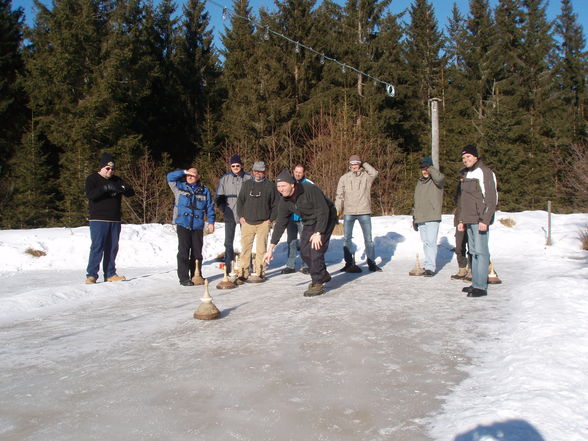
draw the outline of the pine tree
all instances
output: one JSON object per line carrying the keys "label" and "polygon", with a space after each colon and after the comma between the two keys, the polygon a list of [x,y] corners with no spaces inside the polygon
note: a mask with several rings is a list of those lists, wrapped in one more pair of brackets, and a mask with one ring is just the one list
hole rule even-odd
{"label": "pine tree", "polygon": [[251,10],[248,0],[233,0],[233,14],[222,38],[224,48],[221,52],[225,59],[222,72],[222,85],[225,95],[222,112],[223,116],[222,127],[227,140],[230,145],[251,144],[256,137],[256,126],[258,122],[258,113],[256,109],[256,104],[257,85],[255,80],[256,62],[255,58],[257,38],[254,34],[255,30],[249,18],[251,17]]}
{"label": "pine tree", "polygon": [[552,78],[551,67],[548,63],[553,57],[553,52],[555,47],[550,24],[546,18],[546,14],[544,0],[523,0],[524,21],[522,25],[523,39],[520,61],[519,78],[520,83],[519,92],[519,107],[523,112],[523,126],[524,130],[523,145],[524,160],[517,176],[519,182],[525,182],[525,190],[520,196],[526,206],[532,209],[545,208],[548,199],[553,198],[555,194],[555,174],[550,152],[551,140],[554,136],[554,130],[550,127],[549,116],[554,110],[552,98],[554,92]]}
{"label": "pine tree", "polygon": [[428,109],[430,99],[442,95],[441,83],[445,60],[441,53],[444,43],[444,38],[442,34],[437,28],[437,23],[432,5],[426,0],[415,0],[409,11],[411,21],[407,27],[404,54],[407,63],[405,100],[406,100],[404,120],[407,135],[403,143],[404,151],[415,152],[428,151],[425,146],[430,145],[430,135]]}
{"label": "pine tree", "polygon": [[25,125],[27,121],[24,94],[21,86],[18,81],[18,76],[23,73],[23,62],[20,47],[22,43],[24,26],[22,7],[12,11],[12,0],[0,0],[0,179],[2,179],[2,170],[6,167],[8,159],[14,154],[14,146],[19,142],[23,125]]}
{"label": "pine tree", "polygon": [[2,214],[2,226],[8,228],[40,228],[54,225],[56,218],[56,211],[54,190],[53,169],[48,163],[48,155],[44,152],[42,135],[35,130],[34,124],[31,124],[30,130],[24,134],[19,148],[10,164],[9,187],[10,197]]}
{"label": "pine tree", "polygon": [[[203,128],[209,107],[213,108],[213,114],[218,116],[220,107],[218,92],[220,74],[217,54],[213,44],[212,34],[209,28],[209,15],[204,9],[204,2],[200,0],[190,0],[183,8],[184,17],[182,21],[177,43],[176,67],[183,96],[180,104],[184,110],[183,120],[186,139],[185,145],[179,146],[179,150],[175,152],[174,160],[178,160],[178,155],[183,156],[186,151],[199,152],[203,146]],[[220,124],[216,120],[214,124]]]}
{"label": "pine tree", "polygon": [[27,77],[26,86],[34,116],[33,124],[38,128],[40,136],[47,139],[49,158],[60,165],[56,167],[62,220],[68,225],[81,225],[85,220],[87,202],[83,192],[85,179],[92,168],[92,160],[96,161],[96,153],[103,145],[104,140],[97,121],[100,108],[91,94],[101,65],[101,50],[106,28],[106,2],[99,0],[55,0],[51,11],[40,2],[35,2],[38,9],[37,19],[30,36],[31,45],[27,58]]}
{"label": "pine tree", "polygon": [[559,144],[584,143],[588,141],[588,129],[585,103],[588,97],[586,83],[588,75],[588,58],[585,51],[585,40],[582,28],[578,22],[577,15],[573,11],[571,0],[562,0],[561,12],[556,21],[555,28],[558,39],[556,65],[556,80],[561,104],[558,117],[556,121]]}

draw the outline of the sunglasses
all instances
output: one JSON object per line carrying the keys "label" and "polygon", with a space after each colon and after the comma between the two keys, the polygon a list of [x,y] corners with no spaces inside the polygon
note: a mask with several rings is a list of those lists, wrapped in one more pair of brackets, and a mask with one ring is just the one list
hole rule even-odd
{"label": "sunglasses", "polygon": [[231,168],[241,168],[241,165],[239,164],[235,164],[231,165]]}
{"label": "sunglasses", "polygon": [[108,171],[114,170],[114,167],[105,167],[105,170]]}

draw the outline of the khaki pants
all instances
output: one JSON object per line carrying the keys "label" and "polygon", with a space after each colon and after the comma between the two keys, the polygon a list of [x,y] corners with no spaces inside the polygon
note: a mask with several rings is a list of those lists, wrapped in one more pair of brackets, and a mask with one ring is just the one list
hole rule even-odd
{"label": "khaki pants", "polygon": [[267,244],[270,227],[270,223],[265,221],[257,225],[253,225],[246,223],[242,224],[241,229],[241,244],[240,267],[237,273],[244,277],[248,277],[253,243],[256,239],[256,254],[253,269],[258,276],[263,276],[263,257],[267,249]]}

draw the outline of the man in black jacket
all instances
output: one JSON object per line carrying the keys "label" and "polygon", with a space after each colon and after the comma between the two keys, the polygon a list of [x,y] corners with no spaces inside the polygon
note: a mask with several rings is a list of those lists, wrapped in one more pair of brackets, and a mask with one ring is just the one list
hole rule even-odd
{"label": "man in black jacket", "polygon": [[295,213],[301,218],[303,225],[300,242],[300,252],[302,258],[309,268],[312,282],[303,295],[309,297],[324,294],[324,284],[332,278],[326,269],[324,256],[328,248],[331,235],[338,221],[336,209],[334,205],[317,186],[309,183],[297,183],[287,169],[283,169],[277,177],[276,182],[277,189],[281,196],[278,205],[278,212],[275,226],[268,249],[264,256],[264,262],[269,263],[272,258],[273,251],[280,239],[288,223],[291,214]]}
{"label": "man in black jacket", "polygon": [[115,261],[118,250],[118,245],[121,228],[121,205],[122,195],[129,197],[134,195],[134,191],[129,184],[114,174],[115,165],[113,157],[107,153],[103,153],[100,162],[99,171],[88,176],[85,183],[85,192],[89,202],[89,222],[91,238],[91,245],[87,270],[86,284],[96,283],[101,260],[103,264],[103,270],[105,282],[115,282],[125,280],[124,276],[117,275]]}

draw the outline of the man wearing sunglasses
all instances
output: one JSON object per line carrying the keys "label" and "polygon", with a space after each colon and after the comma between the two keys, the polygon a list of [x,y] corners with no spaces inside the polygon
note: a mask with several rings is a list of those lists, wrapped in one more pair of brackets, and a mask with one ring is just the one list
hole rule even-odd
{"label": "man wearing sunglasses", "polygon": [[[239,276],[235,283],[240,284],[244,282],[258,283],[265,281],[264,274],[263,257],[267,247],[267,241],[272,222],[275,220],[277,212],[277,192],[274,184],[265,178],[266,167],[264,161],[256,161],[252,170],[254,179],[246,181],[243,185],[237,199],[237,211],[241,228],[241,248]],[[256,243],[256,253],[254,265],[254,273],[250,275],[250,263],[254,239]]]}
{"label": "man wearing sunglasses", "polygon": [[109,153],[103,153],[101,157],[98,172],[87,177],[85,184],[85,192],[89,202],[89,222],[91,238],[91,245],[87,270],[86,284],[95,284],[98,278],[98,273],[101,260],[103,265],[104,281],[109,282],[115,282],[125,280],[124,276],[117,275],[115,261],[118,251],[119,238],[121,229],[121,207],[122,195],[129,197],[135,195],[132,187],[121,178],[114,175],[115,165],[114,158]]}
{"label": "man wearing sunglasses", "polygon": [[234,258],[234,241],[236,229],[236,225],[240,223],[237,214],[237,198],[244,182],[251,179],[251,175],[243,170],[243,164],[239,155],[235,154],[230,158],[229,162],[230,170],[222,176],[219,182],[216,193],[216,205],[223,214],[225,223],[225,239],[224,243],[225,251],[225,265],[227,274],[230,274],[232,270],[232,265]]}

